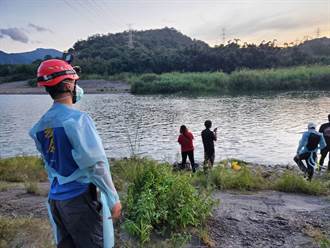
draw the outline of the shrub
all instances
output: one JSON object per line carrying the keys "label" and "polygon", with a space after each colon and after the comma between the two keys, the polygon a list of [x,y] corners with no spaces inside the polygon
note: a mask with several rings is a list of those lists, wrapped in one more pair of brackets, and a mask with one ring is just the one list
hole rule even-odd
{"label": "shrub", "polygon": [[43,162],[40,158],[31,156],[19,156],[17,157],[0,159],[0,180],[5,181],[15,182],[36,181],[47,181],[47,174],[44,168]]}
{"label": "shrub", "polygon": [[250,69],[237,70],[229,74],[218,72],[205,72],[183,73],[174,72],[157,75],[155,74],[144,74],[130,78],[133,87],[131,89],[132,93],[141,94],[160,94],[183,93],[229,93],[259,91],[307,90],[305,89],[316,90],[326,90],[330,88],[328,82],[330,78],[330,66],[315,65],[311,66],[303,66],[287,68],[250,70]]}
{"label": "shrub", "polygon": [[51,228],[49,224],[48,220],[44,220],[33,218],[24,218],[22,217],[18,218],[0,217],[0,247],[6,248],[15,247],[32,247],[41,248],[52,247],[52,237]]}
{"label": "shrub", "polygon": [[222,166],[219,166],[213,169],[210,173],[210,180],[214,186],[220,189],[224,190],[228,189],[247,190],[259,190],[265,188],[266,182],[264,178],[260,174],[256,172],[252,172],[247,166],[242,165],[240,170],[236,171],[230,168],[226,168]]}
{"label": "shrub", "polygon": [[25,182],[24,185],[27,193],[32,194],[40,195],[41,194],[38,184],[38,182],[33,182],[29,181],[31,182]]}
{"label": "shrub", "polygon": [[173,173],[171,166],[164,164],[158,164],[154,162],[145,160],[141,160],[138,162],[128,162],[126,168],[133,167],[133,172],[127,176],[132,183],[128,186],[127,196],[124,202],[124,208],[126,219],[124,226],[127,231],[131,234],[138,237],[142,244],[148,241],[153,230],[174,232],[178,230],[182,230],[190,226],[200,226],[211,214],[211,210],[215,203],[207,193],[199,192],[193,187],[189,176],[184,174]]}
{"label": "shrub", "polygon": [[274,185],[274,189],[285,192],[300,193],[308,194],[313,195],[319,195],[326,194],[328,190],[323,182],[317,179],[313,179],[311,182],[307,181],[300,175],[299,175],[295,172],[290,171],[286,171],[276,180]]}

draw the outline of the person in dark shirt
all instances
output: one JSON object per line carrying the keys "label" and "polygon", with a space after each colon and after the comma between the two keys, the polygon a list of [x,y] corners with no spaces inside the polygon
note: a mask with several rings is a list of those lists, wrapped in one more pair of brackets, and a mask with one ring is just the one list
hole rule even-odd
{"label": "person in dark shirt", "polygon": [[[324,138],[327,146],[321,150],[320,166],[320,170],[321,169],[324,163],[324,161],[328,153],[330,153],[330,117],[330,113],[328,116],[328,120],[329,122],[327,123],[322,124],[319,130],[320,133],[323,133]],[[328,155],[328,171],[330,171],[330,159]]]}
{"label": "person in dark shirt", "polygon": [[193,138],[194,140],[193,134],[190,132],[188,130],[185,125],[182,125],[180,128],[180,134],[178,138],[178,142],[181,146],[182,163],[182,167],[184,167],[186,163],[187,157],[188,155],[191,165],[192,171],[195,172],[194,153]]}
{"label": "person in dark shirt", "polygon": [[206,169],[209,167],[213,167],[215,156],[214,141],[218,140],[217,139],[217,128],[216,128],[212,131],[209,129],[212,127],[212,123],[210,120],[206,120],[204,124],[206,128],[207,129],[203,130],[201,134],[204,148],[204,169]]}

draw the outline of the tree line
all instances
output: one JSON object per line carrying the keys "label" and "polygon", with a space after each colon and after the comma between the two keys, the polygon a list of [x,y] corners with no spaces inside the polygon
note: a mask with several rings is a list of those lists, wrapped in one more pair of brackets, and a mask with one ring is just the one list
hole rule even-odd
{"label": "tree line", "polygon": [[[131,32],[132,42],[129,42],[129,32],[103,35],[94,35],[85,40],[77,41],[73,46],[75,59],[74,64],[81,66],[84,74],[95,74],[105,76],[127,72],[140,74],[145,73],[186,72],[212,72],[219,71],[227,73],[242,69],[263,69],[315,64],[321,64],[326,65],[330,64],[330,39],[324,38],[307,41],[302,44],[290,45],[283,47],[278,46],[275,41],[263,42],[259,44],[243,43],[238,39],[212,47],[202,41],[192,39],[172,28],[165,28],[156,30],[136,31]],[[20,79],[33,78],[40,60],[28,65],[0,65],[0,80],[8,79],[12,76]]]}

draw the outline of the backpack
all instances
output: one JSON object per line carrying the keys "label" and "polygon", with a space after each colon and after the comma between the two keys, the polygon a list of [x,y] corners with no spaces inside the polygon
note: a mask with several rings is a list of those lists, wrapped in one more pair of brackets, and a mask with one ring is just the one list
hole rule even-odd
{"label": "backpack", "polygon": [[321,137],[320,135],[314,133],[310,133],[310,134],[308,138],[307,144],[306,146],[309,151],[312,151],[316,149],[317,148],[320,141]]}

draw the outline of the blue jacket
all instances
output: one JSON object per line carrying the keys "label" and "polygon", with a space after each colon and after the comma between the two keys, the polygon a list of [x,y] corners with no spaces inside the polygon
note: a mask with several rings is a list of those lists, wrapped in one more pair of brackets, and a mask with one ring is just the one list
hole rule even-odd
{"label": "blue jacket", "polygon": [[[320,133],[313,129],[309,129],[308,131],[304,132],[298,146],[297,150],[297,154],[300,154],[298,155],[308,152],[317,152],[318,149],[322,149],[327,146],[326,145],[326,144],[322,133]],[[307,147],[308,140],[311,133],[321,136],[320,139],[320,141],[316,149],[312,150],[309,150]]]}
{"label": "blue jacket", "polygon": [[[109,164],[100,138],[92,120],[87,114],[77,110],[67,105],[58,103],[54,103],[53,105],[33,127],[30,131],[30,136],[34,139],[36,146],[42,157],[46,168],[51,186],[49,198],[61,200],[69,199],[85,191],[88,184],[93,183],[100,189],[103,215],[103,227],[104,247],[114,247],[113,225],[111,219],[107,219],[111,216],[110,210],[119,200],[119,198],[111,178]],[[55,224],[50,213],[51,224],[52,223],[56,241],[60,241]]]}

